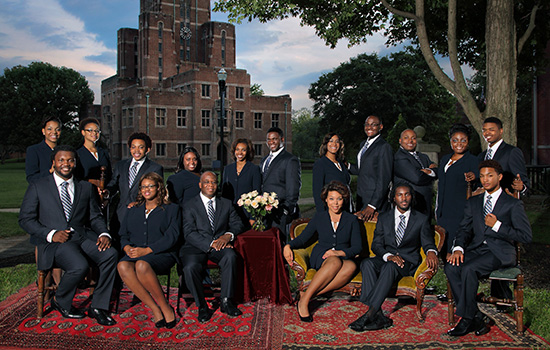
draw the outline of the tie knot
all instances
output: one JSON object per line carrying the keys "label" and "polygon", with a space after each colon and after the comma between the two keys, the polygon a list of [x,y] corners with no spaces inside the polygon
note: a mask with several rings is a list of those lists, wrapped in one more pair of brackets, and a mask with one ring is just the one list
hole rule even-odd
{"label": "tie knot", "polygon": [[69,183],[67,181],[63,181],[65,182],[62,182],[61,186],[65,188],[67,188]]}
{"label": "tie knot", "polygon": [[490,194],[487,196],[487,200],[491,200],[492,198],[492,196]]}
{"label": "tie knot", "polygon": [[405,215],[401,214],[403,215],[399,215],[400,220],[404,220],[405,219]]}

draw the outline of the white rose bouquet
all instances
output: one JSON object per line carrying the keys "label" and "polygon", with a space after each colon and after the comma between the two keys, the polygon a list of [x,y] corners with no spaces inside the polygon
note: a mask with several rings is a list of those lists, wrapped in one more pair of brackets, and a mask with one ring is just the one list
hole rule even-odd
{"label": "white rose bouquet", "polygon": [[278,208],[279,202],[276,193],[273,192],[269,193],[265,192],[260,194],[255,190],[251,192],[243,194],[237,202],[240,207],[244,207],[245,210],[250,213],[254,221],[255,221],[252,228],[257,231],[264,231],[265,229],[264,217],[274,209],[272,208]]}

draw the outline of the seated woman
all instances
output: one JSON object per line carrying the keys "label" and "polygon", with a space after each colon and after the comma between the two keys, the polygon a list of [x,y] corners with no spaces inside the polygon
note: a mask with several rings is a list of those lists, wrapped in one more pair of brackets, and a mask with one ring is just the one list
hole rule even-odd
{"label": "seated woman", "polygon": [[321,192],[321,197],[327,209],[321,212],[317,212],[301,234],[284,247],[284,256],[288,263],[292,264],[294,257],[292,249],[303,248],[316,231],[318,235],[318,243],[313,249],[310,260],[311,266],[317,270],[307,290],[300,294],[300,299],[297,305],[298,311],[301,321],[306,322],[312,322],[312,317],[309,313],[308,306],[310,300],[316,296],[342,287],[352,279],[358,266],[352,259],[362,251],[362,243],[359,223],[356,216],[343,210],[349,206],[350,194],[348,188],[345,184],[337,181],[332,181],[324,186]]}
{"label": "seated woman", "polygon": [[144,175],[139,182],[140,187],[135,206],[129,209],[121,225],[120,233],[121,245],[126,255],[121,260],[118,265],[118,271],[123,281],[136,296],[152,310],[154,318],[156,328],[173,328],[176,324],[176,317],[173,309],[165,298],[160,284],[157,278],[157,273],[166,272],[176,263],[177,252],[176,247],[179,238],[181,217],[178,204],[169,204],[166,200],[166,191],[162,177],[155,173],[151,172]]}

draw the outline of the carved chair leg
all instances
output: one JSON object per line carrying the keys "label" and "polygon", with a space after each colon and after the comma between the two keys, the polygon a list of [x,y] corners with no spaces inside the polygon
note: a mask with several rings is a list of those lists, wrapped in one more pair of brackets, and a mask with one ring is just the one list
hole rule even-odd
{"label": "carved chair leg", "polygon": [[37,318],[40,319],[43,317],[44,299],[44,293],[46,274],[47,271],[38,270],[38,289],[37,310]]}
{"label": "carved chair leg", "polygon": [[418,319],[419,322],[424,322],[424,318],[422,314],[422,310],[421,310],[424,297],[425,293],[425,289],[423,288],[418,288],[418,286],[417,285],[416,296],[416,315]]}
{"label": "carved chair leg", "polygon": [[451,289],[450,284],[447,279],[447,289],[448,309],[448,322],[450,326],[454,326],[455,322],[454,311],[455,303],[453,297],[453,295]]}
{"label": "carved chair leg", "polygon": [[515,284],[514,292],[515,296],[515,306],[514,315],[516,320],[517,326],[517,331],[521,333],[524,331],[523,322],[523,316],[524,282],[524,278],[523,274],[517,275],[517,280]]}

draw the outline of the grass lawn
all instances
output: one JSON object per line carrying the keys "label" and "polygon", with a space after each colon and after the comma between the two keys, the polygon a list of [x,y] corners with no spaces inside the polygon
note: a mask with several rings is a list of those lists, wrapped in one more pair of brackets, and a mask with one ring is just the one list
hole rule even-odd
{"label": "grass lawn", "polygon": [[0,268],[0,301],[4,300],[10,295],[16,293],[20,289],[36,281],[37,277],[36,264],[20,264],[14,267]]}
{"label": "grass lawn", "polygon": [[10,213],[0,212],[0,238],[4,238],[9,237],[21,235],[27,235],[20,227],[18,223],[18,213]]}
{"label": "grass lawn", "polygon": [[0,166],[0,208],[19,208],[23,197],[27,187],[27,184],[25,172],[25,164],[22,162],[18,163],[7,163]]}

